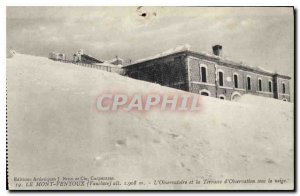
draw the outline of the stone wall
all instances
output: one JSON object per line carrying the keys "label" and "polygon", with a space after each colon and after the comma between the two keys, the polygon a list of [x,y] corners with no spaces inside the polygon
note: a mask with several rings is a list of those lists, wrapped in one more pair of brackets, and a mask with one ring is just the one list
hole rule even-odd
{"label": "stone wall", "polygon": [[[273,77],[269,75],[264,75],[252,72],[234,68],[215,62],[191,56],[188,56],[188,65],[190,74],[191,86],[190,91],[194,93],[199,93],[203,89],[210,91],[210,96],[219,98],[220,96],[224,96],[226,100],[231,100],[234,93],[241,95],[247,93],[255,95],[274,98],[274,84]],[[207,67],[207,83],[201,81],[201,75],[200,66],[203,66]],[[220,85],[219,76],[218,77],[219,72],[223,72],[223,86]],[[235,88],[234,81],[234,75],[237,75],[238,81],[238,88]],[[251,89],[247,89],[247,77],[250,77]],[[260,91],[258,87],[259,85],[259,78],[262,83],[262,90]],[[269,81],[271,81],[271,93],[269,90]],[[289,89],[288,85],[286,85],[286,89]],[[288,80],[284,81],[288,84]],[[286,91],[288,95],[289,92]]]}
{"label": "stone wall", "polygon": [[[281,77],[279,76],[278,76],[274,79],[277,80],[277,87],[278,99],[283,100],[290,101],[290,89],[289,80]],[[285,94],[283,91],[283,84],[285,84]]]}
{"label": "stone wall", "polygon": [[[269,74],[263,74],[249,71],[244,67],[238,67],[226,64],[218,60],[215,60],[211,58],[202,57],[198,55],[193,55],[189,53],[183,52],[138,63],[125,67],[125,75],[137,79],[147,81],[174,88],[187,91],[194,93],[201,94],[201,92],[208,93],[210,97],[222,98],[227,100],[231,100],[235,97],[246,93],[266,97],[284,99],[290,102],[289,92],[289,80],[284,77],[273,76]],[[201,71],[201,67],[206,67],[206,82],[203,81]],[[218,76],[219,72],[223,72],[223,86],[220,85],[219,77]],[[251,89],[247,89],[247,77],[251,77]],[[237,75],[238,81],[238,87],[236,88],[234,84],[234,75]],[[285,83],[286,87],[286,92],[282,93],[282,83]],[[262,83],[262,89],[259,91],[259,78]],[[272,86],[271,93],[269,90],[269,81],[271,81]]]}
{"label": "stone wall", "polygon": [[126,67],[126,75],[133,78],[159,84],[165,86],[187,91],[189,90],[188,83],[188,76],[186,62],[186,58],[184,53],[179,53],[181,54],[176,54],[161,58],[151,60],[144,62],[139,63],[132,65]]}

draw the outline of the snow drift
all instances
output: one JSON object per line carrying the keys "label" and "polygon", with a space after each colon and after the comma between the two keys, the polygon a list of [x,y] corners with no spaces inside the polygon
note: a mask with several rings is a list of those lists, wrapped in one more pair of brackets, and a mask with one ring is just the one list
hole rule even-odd
{"label": "snow drift", "polygon": [[[202,97],[203,108],[202,112],[194,113],[167,113],[148,112],[144,113],[132,112],[99,113],[95,109],[95,102],[97,95],[103,91],[112,89],[130,93],[138,92],[147,93],[155,91],[166,93],[175,93],[180,91],[158,85],[121,76],[116,74],[70,64],[52,61],[46,58],[17,54],[12,58],[7,60],[8,148],[9,180],[10,188],[14,188],[13,177],[51,177],[64,176],[68,177],[93,176],[111,176],[120,180],[132,179],[145,180],[149,184],[142,186],[128,187],[124,185],[117,187],[98,187],[98,189],[127,189],[242,189],[258,189],[262,188],[271,189],[291,189],[293,185],[293,159],[294,155],[293,116],[293,104],[276,100],[248,95],[244,96],[237,102],[226,101],[208,97]],[[217,180],[232,179],[249,179],[285,179],[287,183],[257,184],[195,184],[191,185],[169,184],[154,186],[151,182],[155,180],[184,180],[207,179]]]}

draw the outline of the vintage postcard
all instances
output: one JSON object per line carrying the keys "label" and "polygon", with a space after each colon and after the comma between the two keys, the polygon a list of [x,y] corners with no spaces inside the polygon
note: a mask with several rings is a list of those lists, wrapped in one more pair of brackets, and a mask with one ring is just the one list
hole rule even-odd
{"label": "vintage postcard", "polygon": [[294,190],[295,170],[294,104],[295,100],[294,7],[124,7],[23,7],[7,6],[6,10],[7,56],[6,62],[7,94],[7,185],[9,190]]}

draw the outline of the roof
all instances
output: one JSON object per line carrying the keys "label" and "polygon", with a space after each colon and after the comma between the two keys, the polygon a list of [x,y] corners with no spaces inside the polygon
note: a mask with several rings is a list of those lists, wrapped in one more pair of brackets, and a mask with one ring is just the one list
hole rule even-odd
{"label": "roof", "polygon": [[122,68],[122,65],[118,65],[112,64],[107,61],[106,61],[102,63],[94,63],[94,65],[99,65],[108,67],[121,68]]}
{"label": "roof", "polygon": [[123,59],[118,57],[119,58],[114,58],[110,60],[108,60],[106,61],[111,63],[119,60],[120,61],[125,61]]}
{"label": "roof", "polygon": [[255,73],[267,75],[272,76],[276,75],[283,78],[290,79],[291,79],[291,77],[286,75],[280,74],[273,71],[267,70],[259,66],[253,66],[246,64],[242,62],[238,62],[227,59],[229,58],[222,57],[212,54],[210,54],[203,52],[186,51],[189,55],[201,57],[218,63],[219,64],[230,67],[246,71],[256,72]]}
{"label": "roof", "polygon": [[156,54],[156,55],[145,58],[139,59],[128,65],[124,66],[125,67],[140,63],[156,59],[163,57],[164,57],[178,53],[182,52],[189,51],[190,47],[190,45],[186,44],[185,45],[179,46],[175,47],[177,48],[170,49],[159,54]]}
{"label": "roof", "polygon": [[271,76],[277,75],[277,76],[288,79],[291,79],[291,77],[267,70],[259,66],[256,67],[248,65],[242,62],[237,62],[230,60],[227,58],[204,52],[197,52],[190,50],[190,46],[188,44],[181,46],[177,46],[176,48],[168,50],[159,54],[150,57],[137,60],[130,64],[122,67],[128,67],[142,63],[162,58],[178,54],[183,53],[193,56],[204,58],[218,63],[227,66],[232,67],[237,69],[241,69],[246,71],[250,71],[254,72]]}
{"label": "roof", "polygon": [[82,54],[81,56],[83,56],[94,61],[98,63],[102,63],[105,61],[99,60],[95,58],[90,55],[86,54]]}

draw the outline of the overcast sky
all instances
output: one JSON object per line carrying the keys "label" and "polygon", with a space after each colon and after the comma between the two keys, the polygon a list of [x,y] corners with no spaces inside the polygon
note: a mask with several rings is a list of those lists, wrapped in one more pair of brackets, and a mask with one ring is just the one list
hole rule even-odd
{"label": "overcast sky", "polygon": [[[190,7],[143,7],[139,9],[135,7],[7,7],[7,47],[13,48],[18,52],[43,56],[47,56],[50,51],[62,52],[70,56],[79,49],[83,49],[87,53],[104,60],[109,60],[117,55],[122,58],[133,60],[150,56],[186,43],[191,45],[191,50],[211,52],[212,45],[219,44],[223,46],[223,55],[237,61],[241,61],[254,66],[260,66],[273,71],[292,76],[294,65],[294,29],[293,12],[292,8],[245,8],[238,7],[234,8]],[[140,15],[146,12],[146,18]]]}

